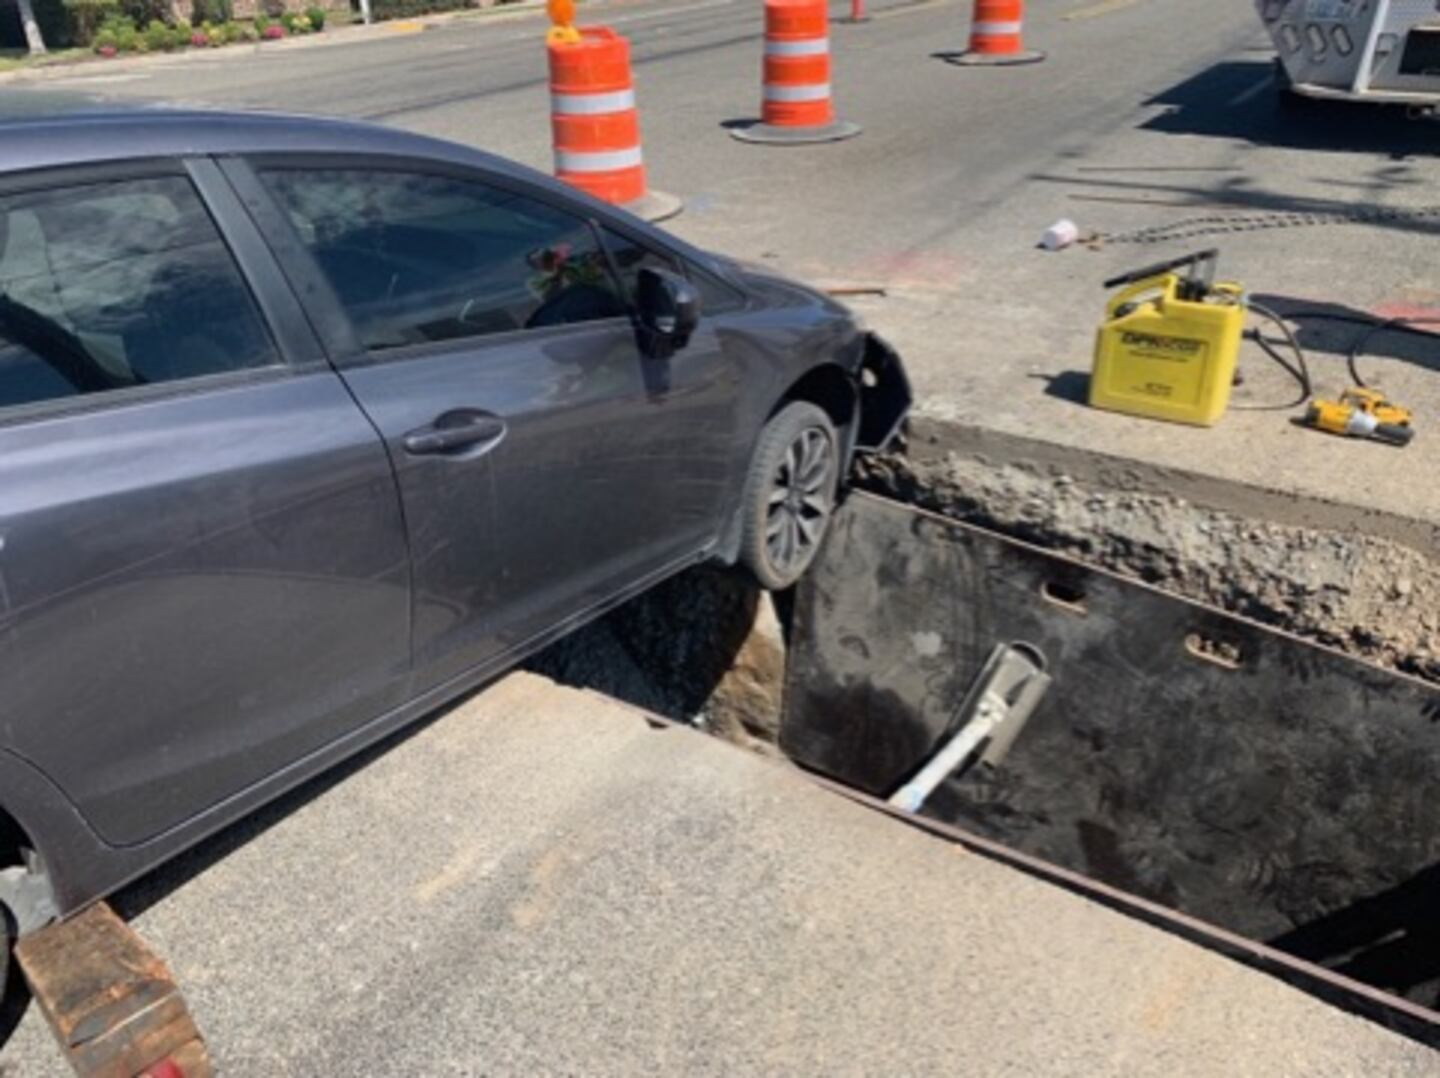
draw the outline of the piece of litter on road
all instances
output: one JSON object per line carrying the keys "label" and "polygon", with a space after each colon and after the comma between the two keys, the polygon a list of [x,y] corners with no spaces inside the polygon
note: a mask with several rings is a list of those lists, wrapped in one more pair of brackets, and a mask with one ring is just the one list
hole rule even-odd
{"label": "piece of litter on road", "polygon": [[861,296],[865,295],[886,296],[888,292],[884,286],[871,284],[842,284],[824,287],[825,294],[833,296]]}
{"label": "piece of litter on road", "polygon": [[1068,219],[1061,219],[1047,229],[1041,240],[1041,246],[1048,251],[1059,251],[1077,242],[1080,237],[1079,227],[1072,221]]}

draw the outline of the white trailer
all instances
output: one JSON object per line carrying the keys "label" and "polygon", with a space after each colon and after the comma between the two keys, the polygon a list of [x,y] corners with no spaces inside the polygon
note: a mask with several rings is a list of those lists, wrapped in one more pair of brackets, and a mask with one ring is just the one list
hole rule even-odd
{"label": "white trailer", "polygon": [[1312,98],[1398,104],[1429,112],[1440,106],[1440,4],[1435,0],[1256,0],[1257,8],[1274,41],[1284,71],[1293,92]]}

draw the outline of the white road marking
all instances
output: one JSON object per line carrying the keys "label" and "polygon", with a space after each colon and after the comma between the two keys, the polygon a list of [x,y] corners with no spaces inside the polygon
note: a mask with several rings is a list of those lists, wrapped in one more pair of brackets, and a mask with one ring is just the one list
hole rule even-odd
{"label": "white road marking", "polygon": [[868,16],[874,20],[880,20],[894,18],[927,11],[948,4],[948,0],[921,0],[921,2],[911,3],[896,7],[873,12]]}
{"label": "white road marking", "polygon": [[1136,5],[1142,0],[1099,0],[1099,2],[1064,15],[1062,21],[1076,21],[1104,16]]}

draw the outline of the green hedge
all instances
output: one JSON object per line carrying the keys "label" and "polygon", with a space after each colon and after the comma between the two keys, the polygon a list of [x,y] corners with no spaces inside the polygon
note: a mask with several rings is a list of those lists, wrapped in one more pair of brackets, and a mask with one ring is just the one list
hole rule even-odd
{"label": "green hedge", "polygon": [[118,0],[120,13],[128,18],[138,27],[147,27],[156,22],[168,24],[172,14],[171,4],[166,0]]}
{"label": "green hedge", "polygon": [[136,27],[149,27],[155,23],[168,23],[172,10],[169,0],[35,0],[36,15],[48,45],[53,47],[88,46],[94,44],[101,27],[118,18],[126,18]]}

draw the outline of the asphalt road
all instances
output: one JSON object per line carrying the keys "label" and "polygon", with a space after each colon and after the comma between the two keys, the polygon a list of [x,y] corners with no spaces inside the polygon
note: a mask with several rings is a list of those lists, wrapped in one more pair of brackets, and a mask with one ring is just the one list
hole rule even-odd
{"label": "asphalt road", "polygon": [[[1212,432],[1092,412],[1080,403],[1107,275],[1199,247],[1219,244],[1223,270],[1278,307],[1424,315],[1440,312],[1434,243],[1440,218],[1372,224],[1263,226],[1049,255],[1034,249],[1042,231],[1059,216],[1113,235],[1205,217],[1330,213],[1438,205],[1440,126],[1370,109],[1327,107],[1298,113],[1281,108],[1268,42],[1248,0],[1030,0],[1026,41],[1050,54],[1042,65],[1001,70],[961,70],[931,55],[963,46],[970,8],[966,0],[881,1],[868,24],[832,26],[839,113],[865,126],[857,140],[801,149],[748,146],[729,139],[722,125],[758,112],[761,18],[749,0],[598,2],[586,6],[583,21],[608,23],[631,38],[651,185],[685,198],[688,208],[670,227],[687,238],[822,282],[883,286],[887,295],[854,302],[907,356],[930,412],[971,424],[1354,506],[1440,527],[1440,486],[1409,481],[1440,466],[1440,440],[1422,429],[1440,408],[1440,346],[1383,337],[1367,374],[1421,415],[1422,434],[1398,468],[1394,450],[1321,437],[1293,426],[1295,387],[1281,369],[1249,345],[1236,409]],[[546,169],[550,159],[541,13],[531,10],[452,20],[417,34],[380,30],[318,47],[276,47],[104,66],[4,84],[7,94],[37,87],[201,104],[271,107],[360,117],[474,143]],[[1333,396],[1347,383],[1338,356],[1355,332],[1310,322],[1300,337],[1314,351],[1318,387]]]}
{"label": "asphalt road", "polygon": [[[1393,1076],[1435,1073],[1433,1053],[1233,963],[820,790],[791,770],[690,730],[658,728],[624,704],[517,674],[372,757],[341,783],[312,785],[123,895],[119,907],[170,962],[223,1075],[245,1078],[510,1074],[848,1074]],[[0,1058],[4,1078],[58,1078],[64,1068],[33,1011]]]}

